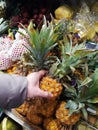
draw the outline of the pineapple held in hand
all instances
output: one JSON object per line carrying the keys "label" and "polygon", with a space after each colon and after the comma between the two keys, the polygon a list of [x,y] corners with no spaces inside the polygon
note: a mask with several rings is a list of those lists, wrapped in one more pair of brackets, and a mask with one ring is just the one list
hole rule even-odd
{"label": "pineapple held in hand", "polygon": [[[56,60],[56,56],[50,55],[52,49],[53,50],[57,45],[57,40],[62,36],[64,29],[63,24],[64,26],[64,21],[60,21],[57,25],[54,26],[54,25],[47,22],[45,16],[44,18],[44,22],[41,29],[40,30],[36,29],[35,31],[34,26],[34,25],[30,23],[31,27],[29,25],[29,29],[27,30],[26,28],[26,32],[29,34],[30,38],[29,41],[31,46],[26,48],[29,50],[29,53],[25,54],[23,59],[26,64],[28,64],[34,68],[35,70],[36,71],[44,69],[49,70],[49,69],[51,66]],[[55,79],[51,78],[53,77],[50,78],[50,76],[47,76],[43,78],[40,84],[40,88],[46,91],[52,92],[53,96],[53,97],[57,97],[61,94],[62,90],[62,86],[60,82]]]}
{"label": "pineapple held in hand", "polygon": [[53,95],[53,97],[57,97],[61,94],[62,90],[62,86],[61,83],[60,83],[55,79],[52,78],[48,76],[45,77],[44,76],[40,83],[40,88],[45,91],[51,92]]}

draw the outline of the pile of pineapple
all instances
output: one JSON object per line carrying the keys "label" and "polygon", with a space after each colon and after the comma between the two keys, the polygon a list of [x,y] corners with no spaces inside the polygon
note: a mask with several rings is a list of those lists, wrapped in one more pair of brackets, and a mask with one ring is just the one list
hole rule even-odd
{"label": "pile of pineapple", "polygon": [[[78,43],[73,45],[73,38],[76,34],[70,31],[70,27],[74,25],[71,20],[67,20],[63,19],[56,23],[51,15],[52,23],[48,22],[44,16],[43,21],[43,26],[39,29],[34,29],[34,24],[31,20],[31,22],[27,29],[22,25],[21,25],[29,36],[29,46],[25,46],[28,51],[23,54],[20,60],[16,62],[13,66],[6,71],[8,73],[12,73],[26,76],[30,73],[41,70],[47,70],[48,72],[43,78],[40,82],[40,88],[53,94],[53,97],[49,99],[40,98],[28,99],[18,108],[16,108],[16,111],[21,114],[24,118],[33,124],[38,126],[45,130],[67,130],[71,129],[72,130],[74,126],[82,119],[86,121],[88,120],[88,116],[90,113],[95,114],[96,110],[95,110],[97,102],[98,102],[97,98],[98,94],[98,77],[97,60],[98,50],[94,49],[90,49],[86,48],[86,42],[82,40],[77,39]],[[23,34],[24,38],[27,37]]]}
{"label": "pile of pineapple", "polygon": [[[97,61],[98,50],[94,49],[89,49],[85,47],[87,43],[86,38],[79,37],[78,32],[74,31],[76,26],[75,22],[69,19],[62,19],[55,22],[54,18],[51,15],[51,22],[48,22],[44,15],[42,27],[35,29],[33,21],[32,20],[27,28],[21,25],[28,35],[29,39],[28,37],[21,33],[22,36],[28,40],[29,46],[25,46],[27,50],[18,61],[13,64],[12,67],[5,71],[6,72],[12,74],[17,74],[25,76],[36,71],[43,70],[47,70],[48,73],[44,76],[40,82],[40,87],[42,90],[51,92],[53,95],[53,97],[49,99],[39,98],[39,97],[32,99],[28,99],[18,108],[16,108],[16,111],[21,114],[24,118],[33,124],[39,126],[43,130],[73,130],[76,125],[79,121],[83,120],[84,121],[88,121],[89,115],[93,115],[97,113],[98,93],[98,59]],[[97,36],[97,31],[96,34]]]}

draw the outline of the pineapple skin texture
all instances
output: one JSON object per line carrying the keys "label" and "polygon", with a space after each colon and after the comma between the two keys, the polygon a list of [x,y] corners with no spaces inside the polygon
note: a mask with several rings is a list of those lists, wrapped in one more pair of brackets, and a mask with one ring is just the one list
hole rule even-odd
{"label": "pineapple skin texture", "polygon": [[62,126],[62,125],[58,119],[53,119],[50,121],[49,122],[46,127],[46,130],[61,130]]}
{"label": "pineapple skin texture", "polygon": [[48,76],[45,77],[44,76],[40,83],[40,88],[45,91],[51,92],[52,93],[54,98],[55,98],[59,97],[61,93],[63,88],[61,84],[62,83],[57,82],[56,79],[54,79]]}
{"label": "pineapple skin texture", "polygon": [[37,112],[43,116],[47,118],[53,116],[53,115],[55,112],[58,102],[57,100],[52,99],[48,99],[44,100],[45,101],[41,104],[40,109],[39,107]]}
{"label": "pineapple skin texture", "polygon": [[60,120],[61,123],[62,121],[62,124],[67,125],[74,125],[78,120],[79,122],[79,120],[81,116],[81,114],[79,113],[74,113],[70,116],[68,115],[69,113],[69,109],[67,109],[65,108],[66,102],[62,101],[60,104],[60,105],[56,111],[56,118]]}
{"label": "pineapple skin texture", "polygon": [[43,117],[35,112],[38,111],[34,108],[35,107],[31,105],[28,110],[26,117],[30,122],[36,125],[38,125],[42,124],[43,118]]}
{"label": "pineapple skin texture", "polygon": [[30,106],[30,103],[26,101],[22,104],[22,105],[17,108],[16,109],[17,112],[24,116],[26,116],[27,113]]}

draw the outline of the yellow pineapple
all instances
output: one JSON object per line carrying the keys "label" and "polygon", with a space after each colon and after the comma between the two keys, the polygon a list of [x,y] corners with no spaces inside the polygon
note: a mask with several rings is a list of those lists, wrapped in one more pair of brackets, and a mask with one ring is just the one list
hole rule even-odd
{"label": "yellow pineapple", "polygon": [[[59,38],[62,38],[63,33],[62,26],[63,24],[63,29],[65,29],[65,22],[61,21],[57,24],[54,26],[51,24],[47,24],[46,19],[44,19],[44,23],[41,29],[39,30],[35,30],[33,26],[31,27],[30,31],[26,29],[26,31],[29,35],[30,39],[29,38],[30,43],[30,47],[27,47],[27,48],[29,52],[25,54],[23,58],[23,62],[25,62],[25,65],[30,65],[36,71],[43,69],[49,70],[49,75],[42,78],[42,79],[40,82],[40,88],[46,91],[52,92],[53,96],[53,99],[55,96],[54,102],[50,102],[48,99],[46,104],[44,101],[38,106],[37,113],[46,117],[49,117],[53,115],[49,113],[52,113],[54,110],[55,106],[56,98],[58,99],[59,98],[61,93],[62,93],[63,87],[64,84],[62,79],[65,79],[69,74],[75,70],[75,67],[79,65],[82,61],[81,59],[86,56],[87,56],[88,53],[92,53],[89,51],[84,51],[85,46],[83,45],[85,44],[80,45],[72,46],[72,42],[67,40],[65,40],[65,44],[62,44],[61,57],[61,59],[58,59],[56,55],[55,57],[49,54],[51,51],[53,49],[57,46],[57,42]],[[79,116],[76,114],[74,114],[75,121],[79,119]],[[35,103],[35,107],[36,105],[38,103]],[[62,80],[62,82],[59,81]],[[47,104],[48,102],[48,106]],[[86,53],[83,53],[84,52]],[[70,121],[70,118],[69,119]]]}
{"label": "yellow pineapple", "polygon": [[57,119],[49,119],[51,120],[48,119],[46,120],[47,124],[46,122],[47,125],[45,125],[45,129],[48,130],[61,130],[62,126],[61,122]]}
{"label": "yellow pineapple", "polygon": [[37,112],[38,113],[47,118],[48,117],[50,117],[54,115],[56,108],[58,104],[58,101],[55,99],[43,99],[43,101],[39,109],[37,108],[38,109]]}
{"label": "yellow pineapple", "polygon": [[41,98],[43,99],[39,98],[40,99],[37,98],[36,100],[36,98],[32,100],[31,103],[33,105],[29,106],[32,107],[32,111],[34,114],[38,114],[44,117],[45,118],[52,117],[54,115],[56,108],[58,104],[58,101],[54,99],[45,99]]}
{"label": "yellow pineapple", "polygon": [[49,123],[49,122],[53,120],[53,117],[48,117],[50,118],[45,118],[43,121],[43,126],[45,130],[46,128]]}
{"label": "yellow pineapple", "polygon": [[29,108],[31,104],[30,103],[30,102],[25,101],[22,105],[17,108],[16,109],[17,112],[24,116],[26,116]]}
{"label": "yellow pineapple", "polygon": [[66,107],[66,102],[62,101],[59,106],[57,110],[56,111],[56,118],[61,122],[64,124],[69,125],[74,125],[78,120],[79,122],[79,120],[81,116],[81,114],[79,113],[74,113],[71,115],[69,115],[69,109],[64,108]]}
{"label": "yellow pineapple", "polygon": [[[64,37],[63,44],[62,42],[61,49],[61,60],[59,60],[59,62],[54,64],[57,64],[57,69],[55,66],[56,72],[55,70],[55,75],[58,75],[58,77],[64,86],[63,92],[61,96],[61,101],[63,100],[65,102],[61,102],[60,105],[57,109],[56,112],[56,118],[61,122],[64,124],[71,125],[75,124],[80,119],[81,115],[81,109],[86,105],[82,104],[82,103],[80,95],[81,90],[79,90],[78,80],[82,81],[80,83],[84,81],[85,77],[84,70],[84,68],[80,67],[82,68],[78,71],[77,71],[79,66],[82,66],[83,62],[85,65],[85,56],[91,55],[91,52],[93,55],[93,50],[89,50],[85,48],[85,44],[83,43],[82,42],[79,46],[77,43],[74,47],[72,44],[70,37]],[[72,83],[72,82],[74,78],[75,82],[74,86]],[[82,70],[82,74],[81,72],[80,70]],[[77,87],[77,91],[76,89]],[[76,85],[78,86],[75,86]]]}
{"label": "yellow pineapple", "polygon": [[13,66],[5,71],[5,72],[11,74],[16,74],[20,75],[25,76],[32,72],[33,72],[32,68],[31,68],[26,65],[20,60],[21,61],[18,61],[12,65]]}
{"label": "yellow pineapple", "polygon": [[[44,16],[44,21],[41,29],[40,30],[36,29],[35,31],[34,26],[34,25],[30,23],[29,28],[30,29],[25,29],[29,36],[30,47],[27,47],[27,48],[29,52],[25,54],[24,55],[23,59],[25,63],[31,65],[34,70],[35,68],[35,72],[36,71],[40,70],[45,69],[49,71],[49,69],[51,66],[56,60],[57,55],[50,55],[51,51],[57,46],[57,42],[61,36],[62,36],[64,31],[64,27],[65,21],[64,20],[57,22],[59,23],[55,25],[48,23],[48,25],[46,19]],[[48,91],[52,93],[53,95],[53,97],[59,97],[62,91],[62,87],[63,88],[61,83],[60,82],[53,78],[53,74],[51,78],[51,76],[45,76],[42,80],[40,84],[40,88],[46,91]]]}
{"label": "yellow pineapple", "polygon": [[57,80],[52,78],[48,76],[45,77],[44,76],[40,83],[40,88],[45,91],[51,92],[53,95],[53,97],[57,97],[61,94],[62,90],[62,86],[61,83],[57,82]]}
{"label": "yellow pineapple", "polygon": [[[56,60],[56,56],[53,55],[55,54],[50,52],[57,46],[57,42],[63,33],[63,31],[64,31],[62,27],[64,23],[64,21],[60,21],[57,25],[53,26],[55,25],[48,23],[48,25],[44,16],[44,22],[41,29],[40,30],[36,29],[35,31],[33,23],[29,25],[28,29],[25,28],[25,29],[29,36],[29,41],[30,45],[28,48],[26,45],[26,47],[28,50],[29,51],[25,53],[22,58],[23,63],[27,66],[28,66],[27,70],[30,67],[32,70],[37,71],[44,69],[49,71],[49,69],[51,66]],[[60,95],[62,91],[63,87],[62,88],[61,82],[60,84],[58,79],[58,81],[54,78],[56,77],[52,78],[49,74],[49,76],[45,76],[40,83],[40,88],[44,90],[44,91],[48,91],[52,93],[53,94],[53,98],[52,99],[48,99],[38,98],[32,99],[33,105],[32,104],[32,109],[28,110],[27,117],[28,120],[35,124],[41,124],[42,122],[42,118],[39,116],[45,117],[49,117],[53,115],[55,111],[57,104],[57,99]],[[35,107],[36,109],[38,111],[35,111]],[[30,111],[31,111],[32,114],[30,114]],[[57,31],[60,30],[62,31]]]}

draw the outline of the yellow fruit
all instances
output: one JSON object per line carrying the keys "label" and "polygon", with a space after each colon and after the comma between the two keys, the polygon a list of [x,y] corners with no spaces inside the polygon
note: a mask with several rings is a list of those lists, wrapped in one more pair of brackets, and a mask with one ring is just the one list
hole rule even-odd
{"label": "yellow fruit", "polygon": [[43,119],[44,118],[40,115],[34,112],[36,111],[34,110],[33,106],[29,106],[31,107],[29,108],[26,116],[28,120],[32,123],[36,125],[40,125],[42,123]]}
{"label": "yellow fruit", "polygon": [[62,126],[62,125],[58,119],[53,119],[50,121],[49,122],[46,127],[46,130],[61,130]]}
{"label": "yellow fruit", "polygon": [[67,5],[63,5],[59,7],[55,10],[55,18],[60,20],[60,19],[64,18],[68,19],[71,19],[73,15],[73,11],[72,8]]}
{"label": "yellow fruit", "polygon": [[55,112],[56,106],[57,108],[58,101],[53,99],[44,99],[46,100],[42,99],[45,100],[43,102],[38,109],[37,113],[38,112],[40,114],[45,117],[49,117],[53,116],[53,115]]}
{"label": "yellow fruit", "polygon": [[69,109],[67,109],[65,108],[66,104],[66,102],[62,101],[60,104],[60,105],[56,111],[56,118],[60,120],[59,121],[63,123],[64,124],[69,125],[73,125],[78,121],[79,121],[81,114],[79,113],[73,113],[73,114],[69,116]]}
{"label": "yellow fruit", "polygon": [[26,101],[20,106],[21,107],[16,108],[16,111],[20,114],[24,116],[26,116],[27,113],[30,106],[30,103]]}
{"label": "yellow fruit", "polygon": [[54,79],[48,76],[45,77],[44,76],[40,83],[40,88],[45,91],[51,92],[53,95],[53,97],[59,97],[60,93],[61,95],[62,90],[63,86],[62,88],[61,82],[60,84],[56,79]]}

